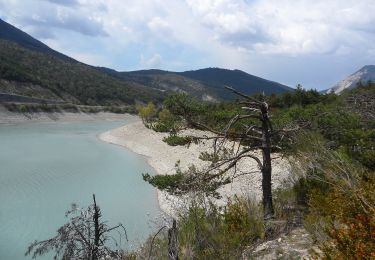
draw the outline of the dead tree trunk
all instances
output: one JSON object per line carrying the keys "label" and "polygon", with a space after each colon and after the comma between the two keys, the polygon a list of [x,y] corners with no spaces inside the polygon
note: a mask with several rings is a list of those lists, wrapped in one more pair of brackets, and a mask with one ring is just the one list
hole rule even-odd
{"label": "dead tree trunk", "polygon": [[272,184],[271,180],[272,174],[271,149],[271,124],[270,120],[268,116],[268,107],[266,103],[264,103],[261,108],[262,134],[262,147],[261,145],[263,163],[261,168],[262,176],[262,185],[263,199],[264,219],[267,220],[273,218],[274,212],[272,200]]}
{"label": "dead tree trunk", "polygon": [[100,238],[100,227],[99,225],[100,211],[96,204],[95,195],[96,194],[93,194],[94,206],[93,223],[94,221],[94,243],[92,251],[92,260],[97,260],[98,258],[98,254]]}
{"label": "dead tree trunk", "polygon": [[177,227],[176,220],[173,220],[173,222],[172,226],[168,231],[168,252],[169,260],[178,260],[178,251],[177,232]]}
{"label": "dead tree trunk", "polygon": [[[192,191],[202,191],[207,195],[212,195],[217,196],[216,190],[219,187],[226,184],[235,178],[248,173],[241,171],[237,176],[237,170],[238,162],[244,159],[254,160],[256,163],[262,175],[262,198],[264,213],[264,220],[271,220],[274,216],[274,211],[272,197],[272,161],[271,154],[277,150],[281,151],[281,147],[273,143],[280,142],[287,132],[295,131],[295,129],[280,129],[274,131],[269,114],[269,107],[264,94],[258,98],[252,97],[239,92],[230,87],[225,87],[245,100],[238,100],[238,103],[244,112],[238,113],[231,118],[227,124],[222,130],[218,130],[199,122],[194,122],[183,113],[187,122],[200,129],[210,131],[215,136],[190,136],[192,141],[207,140],[214,140],[213,154],[204,152],[202,156],[206,161],[211,161],[211,165],[206,169],[197,172],[188,170],[184,175],[189,176],[183,184],[172,181],[168,181],[169,194],[179,195]],[[156,180],[163,177],[151,177],[144,174],[144,179],[156,187],[161,189],[168,189],[165,187],[161,187]],[[224,175],[233,169],[233,176]],[[229,146],[227,142],[233,143]],[[248,174],[252,173],[250,168]]]}

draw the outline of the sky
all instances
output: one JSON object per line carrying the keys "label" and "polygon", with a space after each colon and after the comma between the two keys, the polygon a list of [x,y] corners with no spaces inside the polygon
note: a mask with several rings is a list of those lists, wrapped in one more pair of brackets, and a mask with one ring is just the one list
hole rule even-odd
{"label": "sky", "polygon": [[0,0],[0,18],[28,33],[52,48],[87,64],[112,68],[121,71],[156,68],[173,71],[183,71],[211,67],[218,67],[230,69],[239,69],[251,74],[292,86],[300,84],[306,88],[325,89],[366,65],[375,64],[375,0],[133,0]]}

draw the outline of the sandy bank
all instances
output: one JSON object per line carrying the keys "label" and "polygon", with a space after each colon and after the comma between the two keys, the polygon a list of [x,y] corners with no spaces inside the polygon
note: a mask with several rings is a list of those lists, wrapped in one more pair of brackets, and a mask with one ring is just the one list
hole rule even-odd
{"label": "sandy bank", "polygon": [[[146,128],[139,119],[137,121],[124,126],[104,133],[99,136],[100,139],[107,142],[123,146],[141,155],[146,156],[149,164],[155,169],[158,174],[171,174],[175,173],[175,162],[180,161],[181,168],[186,169],[189,165],[193,164],[199,168],[203,168],[209,164],[199,159],[199,154],[212,148],[212,141],[206,141],[205,143],[193,144],[188,147],[179,146],[171,147],[161,140],[168,134],[162,133],[158,133]],[[260,201],[261,197],[261,174],[258,169],[256,163],[252,160],[242,160],[238,168],[238,172],[253,172],[234,179],[233,183],[224,186],[219,191],[223,198],[222,200],[218,200],[217,203],[225,203],[228,197],[235,195],[249,195]],[[285,160],[279,159],[273,160],[273,177],[272,175],[273,188],[277,188],[289,175],[290,170],[289,165]],[[168,214],[173,215],[175,206],[180,206],[183,202],[174,197],[158,191],[158,198],[161,209]],[[198,136],[204,133],[196,130],[189,130],[184,133]]]}
{"label": "sandy bank", "polygon": [[14,124],[25,123],[50,122],[56,121],[73,122],[78,122],[102,120],[120,120],[132,118],[136,118],[137,117],[129,114],[118,114],[105,112],[95,113],[85,114],[87,113],[71,113],[67,112],[59,113],[24,113],[17,113],[8,111],[7,109],[0,105],[0,125]]}

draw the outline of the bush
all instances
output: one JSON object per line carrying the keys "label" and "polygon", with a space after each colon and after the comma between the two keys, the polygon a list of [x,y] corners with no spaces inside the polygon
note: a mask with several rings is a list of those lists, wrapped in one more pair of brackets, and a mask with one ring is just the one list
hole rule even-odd
{"label": "bush", "polygon": [[305,226],[315,237],[321,244],[321,249],[326,259],[370,259],[374,257],[375,249],[375,189],[375,174],[358,163],[351,161],[347,155],[339,152],[330,150],[324,147],[324,143],[318,138],[314,137],[304,136],[304,143],[309,142],[308,146],[304,145],[300,150],[297,159],[305,177],[303,184],[305,195],[309,208],[309,213],[306,217],[305,222]]}
{"label": "bush", "polygon": [[159,121],[157,122],[156,122],[151,125],[151,129],[157,132],[170,132],[172,131],[172,127],[171,126],[166,124]]}
{"label": "bush", "polygon": [[223,209],[211,204],[205,207],[199,206],[199,204],[192,204],[187,215],[182,217],[179,223],[179,238],[181,250],[184,254],[181,258],[194,259],[239,259],[244,248],[263,238],[264,236],[264,228],[261,207],[248,198],[234,198]]}
{"label": "bush", "polygon": [[54,104],[37,103],[33,104],[21,104],[11,103],[7,103],[5,104],[4,104],[7,109],[12,112],[29,113],[45,112],[49,113],[50,112],[59,112],[62,110],[61,109],[58,105]]}
{"label": "bush", "polygon": [[144,124],[146,125],[150,124],[156,115],[156,109],[155,105],[151,102],[144,106],[140,105],[139,104],[136,108],[138,112],[138,114],[141,118]]}
{"label": "bush", "polygon": [[193,141],[193,138],[189,136],[180,136],[172,134],[167,137],[164,137],[163,140],[165,142],[169,145],[172,146],[181,146],[189,144]]}
{"label": "bush", "polygon": [[[226,207],[219,207],[207,201],[205,203],[198,200],[193,201],[185,214],[180,214],[178,222],[178,233],[179,255],[179,259],[240,259],[243,251],[246,247],[259,241],[264,237],[264,231],[263,216],[261,206],[256,204],[254,201],[248,198],[240,198],[236,197],[227,204]],[[161,232],[154,241],[152,255],[152,259],[167,259],[168,245],[167,232]],[[141,259],[147,259],[153,236],[150,237],[138,253],[138,257]]]}
{"label": "bush", "polygon": [[182,122],[181,121],[178,117],[172,114],[168,109],[164,108],[158,114],[158,121],[152,124],[151,128],[155,131],[158,132],[167,132],[176,133],[180,128]]}

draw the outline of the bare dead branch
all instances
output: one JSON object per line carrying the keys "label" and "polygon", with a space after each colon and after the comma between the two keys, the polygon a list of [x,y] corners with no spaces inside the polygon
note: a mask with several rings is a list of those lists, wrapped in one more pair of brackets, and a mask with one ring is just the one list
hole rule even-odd
{"label": "bare dead branch", "polygon": [[248,100],[250,100],[255,103],[260,104],[262,103],[260,102],[254,98],[250,96],[244,94],[240,92],[229,86],[226,86],[224,87],[237,95],[242,97]]}
{"label": "bare dead branch", "polygon": [[[108,239],[115,239],[110,235],[110,231],[116,230],[121,227],[124,229],[125,235],[127,239],[126,231],[122,224],[116,226],[111,228],[107,227],[106,223],[101,220],[101,213],[100,208],[96,205],[95,195],[93,195],[93,204],[86,209],[82,209],[73,204],[71,210],[67,211],[66,216],[67,217],[71,216],[69,222],[68,222],[58,229],[56,236],[50,239],[38,242],[37,240],[29,246],[26,255],[33,253],[32,257],[35,258],[36,256],[43,255],[50,251],[55,251],[55,260],[61,257],[64,259],[104,259],[118,254],[105,245]],[[118,245],[116,240],[116,245]]]}
{"label": "bare dead branch", "polygon": [[167,227],[168,226],[164,226],[162,227],[161,227],[153,237],[151,241],[151,244],[149,252],[149,257],[148,259],[150,260],[151,258],[151,256],[153,248],[154,241],[157,236],[163,229]]}

